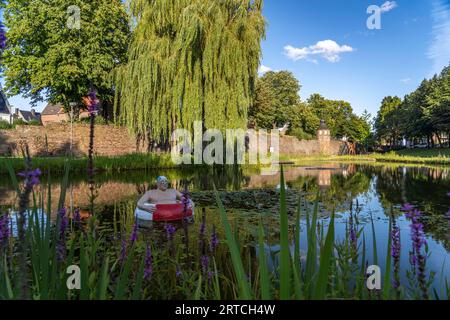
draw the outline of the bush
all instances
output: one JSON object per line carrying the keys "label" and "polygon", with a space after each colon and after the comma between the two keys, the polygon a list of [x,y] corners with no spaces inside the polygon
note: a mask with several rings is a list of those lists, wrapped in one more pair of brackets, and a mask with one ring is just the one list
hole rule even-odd
{"label": "bush", "polygon": [[[106,125],[107,123],[107,122],[104,117],[100,116],[96,116],[95,120],[95,124],[98,125]],[[90,123],[90,117],[84,117],[86,118],[79,119],[79,123]]]}
{"label": "bush", "polygon": [[29,124],[22,119],[15,119],[13,122],[13,126],[20,125],[27,125]]}
{"label": "bush", "polygon": [[13,127],[10,123],[4,120],[0,120],[0,129],[12,129]]}
{"label": "bush", "polygon": [[313,140],[314,138],[314,136],[305,132],[304,132],[302,128],[294,128],[290,130],[289,135],[294,136],[300,140]]}
{"label": "bush", "polygon": [[33,126],[40,126],[41,124],[41,122],[40,121],[35,119],[36,120],[32,120],[27,123],[28,125]]}

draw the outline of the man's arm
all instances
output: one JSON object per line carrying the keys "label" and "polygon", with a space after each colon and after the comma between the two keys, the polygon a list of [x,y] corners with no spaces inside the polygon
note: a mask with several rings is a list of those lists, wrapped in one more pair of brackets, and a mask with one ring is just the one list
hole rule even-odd
{"label": "man's arm", "polygon": [[150,211],[150,207],[145,205],[148,203],[153,201],[152,200],[152,199],[150,191],[148,191],[141,197],[137,204],[138,208],[145,211]]}

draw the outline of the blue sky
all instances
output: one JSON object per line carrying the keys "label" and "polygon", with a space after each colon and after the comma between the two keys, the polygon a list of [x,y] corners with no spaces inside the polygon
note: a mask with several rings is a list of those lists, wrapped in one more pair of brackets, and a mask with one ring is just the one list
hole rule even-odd
{"label": "blue sky", "polygon": [[[450,62],[450,0],[398,0],[394,1],[376,0],[265,0],[264,14],[268,22],[266,39],[263,43],[262,70],[288,70],[293,72],[302,85],[301,97],[304,101],[313,93],[319,93],[330,99],[340,99],[349,101],[357,113],[361,114],[366,109],[375,115],[384,96],[389,95],[397,95],[402,97],[416,88],[423,79],[439,71]],[[366,22],[369,16],[366,9],[371,5],[383,6],[380,30],[368,30]],[[21,97],[13,97],[9,99],[12,105],[27,110],[31,109],[29,102]],[[37,110],[42,110],[45,103],[37,105]]]}
{"label": "blue sky", "polygon": [[[330,99],[342,99],[350,102],[357,113],[361,114],[366,109],[375,116],[384,95],[397,95],[402,97],[416,88],[424,78],[429,77],[450,63],[450,0],[398,0],[394,1],[376,0],[316,0],[312,1],[286,0],[266,0],[264,11],[268,24],[266,39],[263,43],[263,57],[261,70],[291,70],[299,80],[302,86],[300,94],[304,101],[313,93],[319,93]],[[371,16],[366,12],[370,5],[378,5],[381,9],[381,30],[368,30],[366,21]]]}

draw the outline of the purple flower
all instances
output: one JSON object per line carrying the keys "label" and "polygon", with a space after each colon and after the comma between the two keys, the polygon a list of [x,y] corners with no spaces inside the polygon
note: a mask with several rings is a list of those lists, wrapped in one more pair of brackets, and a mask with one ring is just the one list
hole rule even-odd
{"label": "purple flower", "polygon": [[39,184],[40,183],[39,178],[41,175],[42,174],[40,169],[34,169],[36,170],[25,171],[18,174],[18,176],[23,178],[25,179],[25,183],[27,187],[31,188],[34,186]]}
{"label": "purple flower", "polygon": [[59,242],[58,240],[56,251],[57,249],[57,257],[59,261],[65,260],[64,259],[66,251],[66,229],[68,225],[67,211],[64,207],[60,209],[59,214]]}
{"label": "purple flower", "polygon": [[209,257],[205,255],[204,255],[202,256],[201,257],[201,264],[203,272],[206,272],[208,268],[209,264]]}
{"label": "purple flower", "polygon": [[80,222],[81,220],[80,210],[77,207],[74,211],[73,216],[73,220],[76,222]]}
{"label": "purple flower", "polygon": [[95,90],[91,89],[91,90],[88,94],[88,95],[84,100],[85,103],[88,108],[89,113],[92,115],[96,115],[98,111],[100,102],[98,98],[97,97]]}
{"label": "purple flower", "polygon": [[210,281],[212,280],[215,275],[216,277],[216,273],[212,271],[208,271],[207,276],[208,276],[208,280]]}
{"label": "purple flower", "polygon": [[[393,258],[394,270],[394,277],[392,282],[393,286],[393,288],[397,290],[400,286],[400,281],[399,277],[400,267],[401,245],[401,236],[400,229],[396,224],[394,219],[394,225],[392,229],[391,235],[392,243],[392,250],[391,254]],[[398,290],[397,292],[397,296],[399,299],[400,295],[399,297],[400,292]]]}
{"label": "purple flower", "polygon": [[410,230],[411,234],[412,245],[412,249],[409,254],[410,258],[410,263],[413,268],[414,273],[417,275],[418,282],[424,299],[428,299],[428,287],[425,273],[426,269],[426,254],[423,253],[423,249],[426,244],[426,240],[424,232],[424,228],[423,224],[418,221],[421,216],[421,212],[411,206],[406,206],[405,204],[404,209],[406,212],[406,217],[411,220]]}
{"label": "purple flower", "polygon": [[176,230],[174,226],[170,224],[166,224],[168,225],[165,225],[165,229],[167,236],[168,239],[171,240],[173,239],[173,236]]}
{"label": "purple flower", "polygon": [[152,259],[152,254],[151,249],[149,245],[147,245],[146,251],[145,266],[144,275],[144,279],[147,280],[151,278],[153,272]]}
{"label": "purple flower", "polygon": [[204,237],[206,232],[206,221],[204,218],[203,220],[200,227],[199,233],[201,237]]}
{"label": "purple flower", "polygon": [[391,234],[392,242],[392,256],[394,259],[398,259],[400,256],[401,247],[400,236],[400,230],[396,225],[392,230]]}
{"label": "purple flower", "polygon": [[60,220],[60,234],[61,238],[64,238],[65,236],[65,232],[68,225],[67,211],[65,207],[61,208],[59,212]]}
{"label": "purple flower", "polygon": [[214,225],[213,228],[210,241],[210,252],[214,254],[219,244],[218,236],[217,235],[216,228]]}
{"label": "purple flower", "polygon": [[0,51],[3,51],[5,49],[6,45],[6,33],[4,27],[4,26],[1,22],[0,25]]}
{"label": "purple flower", "polygon": [[132,232],[130,238],[130,242],[132,246],[136,241],[138,237],[138,227],[136,222],[133,226]]}
{"label": "purple flower", "polygon": [[4,215],[0,217],[0,246],[8,241],[9,235],[10,235],[9,222],[9,218],[8,214],[4,214]]}
{"label": "purple flower", "polygon": [[182,276],[182,273],[178,267],[177,268],[176,273],[176,277],[179,278]]}

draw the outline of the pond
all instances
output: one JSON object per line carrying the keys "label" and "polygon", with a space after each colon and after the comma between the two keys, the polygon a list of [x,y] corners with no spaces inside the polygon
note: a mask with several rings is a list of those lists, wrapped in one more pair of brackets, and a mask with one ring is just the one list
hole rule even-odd
{"label": "pond", "polygon": [[[423,223],[430,255],[427,261],[427,269],[435,274],[434,282],[436,290],[441,290],[446,278],[450,279],[450,252],[449,219],[446,215],[450,208],[450,167],[422,167],[394,165],[341,163],[311,163],[299,166],[289,166],[285,168],[288,210],[292,229],[295,222],[294,216],[301,195],[302,209],[311,208],[316,197],[320,195],[318,228],[326,229],[332,212],[336,213],[336,239],[345,239],[348,234],[350,214],[365,241],[368,264],[377,264],[384,270],[388,245],[390,216],[394,217],[401,234],[401,264],[403,271],[409,268],[409,252],[411,248],[410,223],[401,210],[402,204],[409,203],[423,212]],[[120,174],[97,174],[95,178],[97,194],[95,201],[96,211],[104,222],[110,222],[117,218],[118,208],[133,208],[140,195],[155,185],[157,175],[166,175],[171,181],[172,187],[180,189],[187,185],[193,199],[196,203],[196,222],[189,227],[194,235],[198,234],[200,215],[204,212],[209,225],[216,226],[222,241],[225,237],[221,228],[221,223],[213,192],[214,186],[219,190],[231,223],[238,232],[240,238],[249,249],[256,263],[258,223],[262,215],[267,237],[265,248],[270,259],[269,268],[276,268],[278,261],[277,253],[279,249],[279,195],[280,175],[262,176],[256,168],[219,167],[192,171],[170,170],[154,172],[128,172]],[[72,176],[67,192],[66,204],[68,208],[80,208],[83,216],[89,216],[89,187],[84,177]],[[17,200],[8,177],[0,177],[0,208],[11,208]],[[52,177],[50,181],[43,177],[41,182],[43,193],[48,182],[51,186],[53,195],[59,193],[61,177]],[[150,230],[141,230],[157,241],[163,241],[163,228],[156,226]],[[300,245],[303,256],[306,250],[304,209]],[[372,220],[375,233],[377,258],[373,253],[373,237]],[[57,199],[53,199],[52,207],[57,207]]]}

